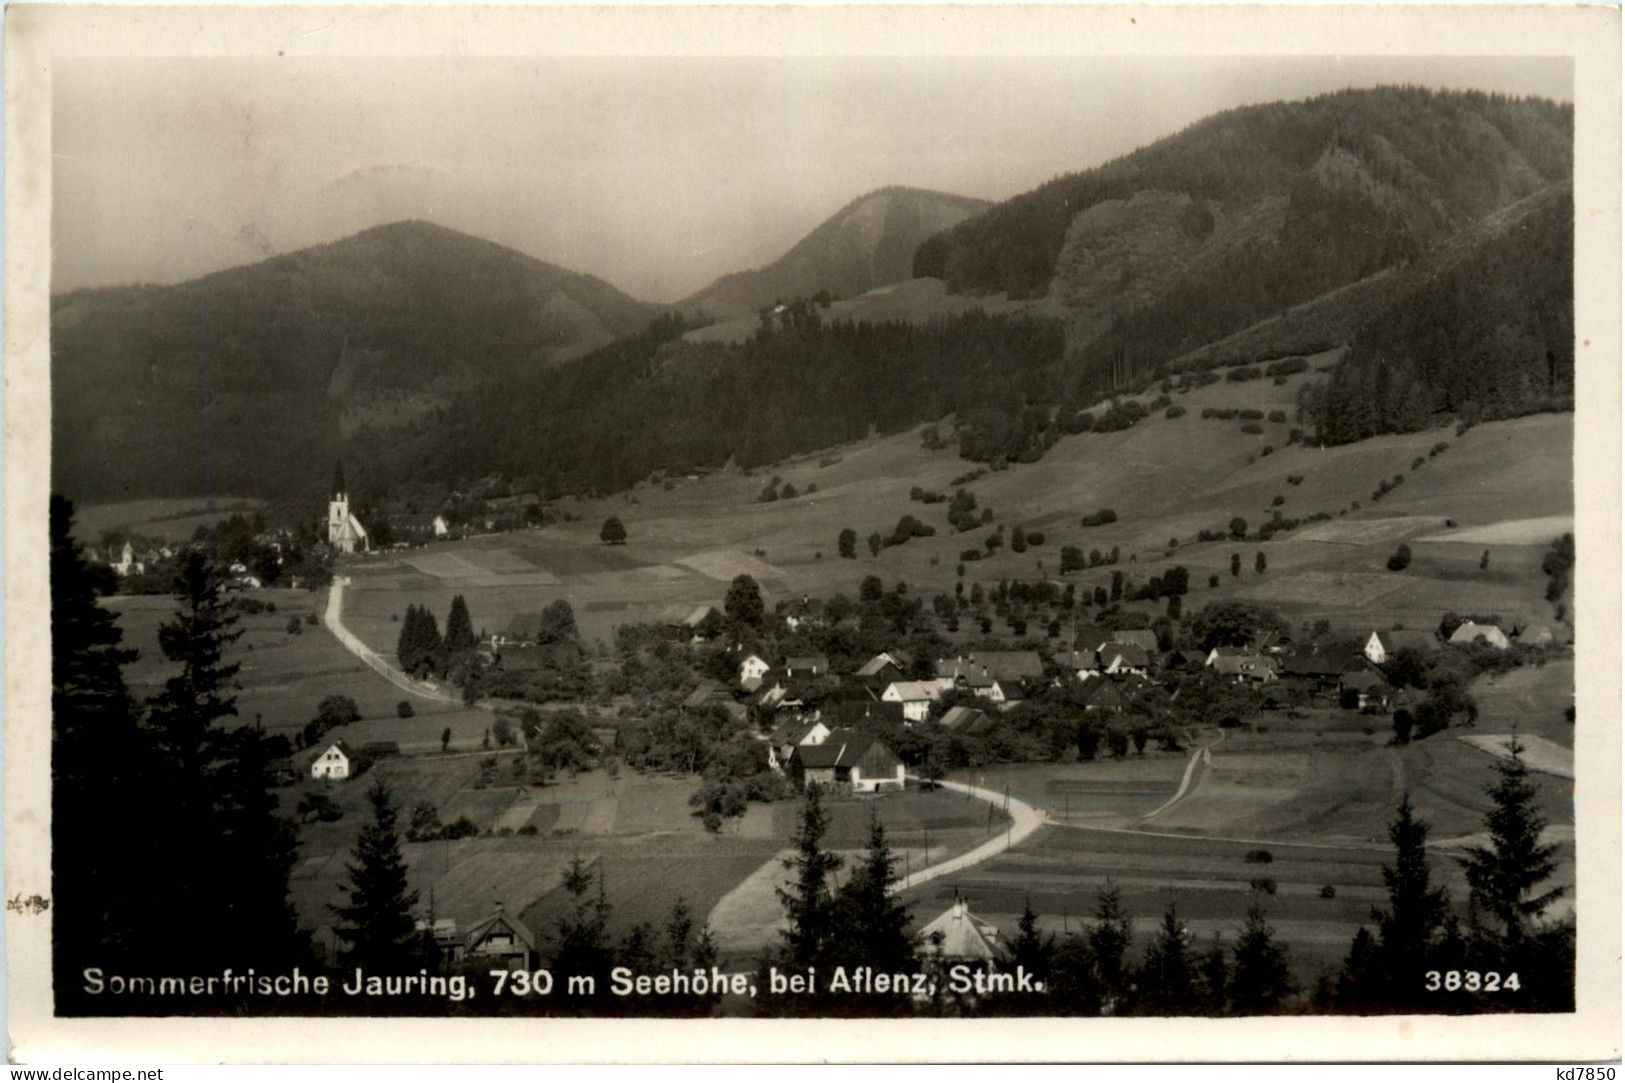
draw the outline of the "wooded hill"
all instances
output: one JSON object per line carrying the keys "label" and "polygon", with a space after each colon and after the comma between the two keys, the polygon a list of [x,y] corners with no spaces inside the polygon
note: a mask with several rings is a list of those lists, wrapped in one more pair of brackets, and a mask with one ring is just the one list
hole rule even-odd
{"label": "wooded hill", "polygon": [[52,299],[54,486],[81,499],[226,492],[276,496],[323,484],[346,429],[399,423],[449,401],[458,391],[565,362],[642,328],[660,308],[633,300],[598,279],[565,271],[505,247],[423,222],[404,222],[181,284],[76,291]]}
{"label": "wooded hill", "polygon": [[929,237],[976,214],[990,205],[983,200],[905,187],[887,187],[854,200],[807,235],[780,258],[763,268],[725,275],[683,303],[683,308],[726,306],[746,307],[753,310],[783,300],[813,296],[823,291],[843,298],[909,278],[915,249]]}

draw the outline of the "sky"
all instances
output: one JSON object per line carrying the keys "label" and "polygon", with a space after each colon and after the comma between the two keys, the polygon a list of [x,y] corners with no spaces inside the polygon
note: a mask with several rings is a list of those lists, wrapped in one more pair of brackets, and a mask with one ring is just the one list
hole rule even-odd
{"label": "sky", "polygon": [[1108,161],[1222,109],[1361,86],[1404,83],[1573,99],[1571,65],[1563,58],[814,58],[695,59],[107,58],[58,62],[53,92],[53,292],[89,286],[176,282],[404,219],[425,219],[498,242],[568,269],[594,274],[641,300],[678,301],[722,274],[768,264],[848,201],[893,183],[1000,201],[1063,174]]}

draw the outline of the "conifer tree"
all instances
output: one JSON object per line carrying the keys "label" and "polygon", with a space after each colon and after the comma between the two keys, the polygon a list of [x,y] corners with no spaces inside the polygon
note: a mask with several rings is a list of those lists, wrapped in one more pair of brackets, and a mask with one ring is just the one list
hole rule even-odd
{"label": "conifer tree", "polygon": [[1054,936],[1042,934],[1038,928],[1037,915],[1032,908],[1029,897],[1018,922],[1018,934],[1010,946],[1011,963],[1022,968],[1040,981],[1048,981],[1050,967],[1050,961],[1055,949]]}
{"label": "conifer tree", "polygon": [[1100,989],[1104,1014],[1112,1014],[1127,991],[1128,981],[1126,953],[1131,941],[1130,919],[1122,907],[1121,894],[1116,886],[1109,883],[1099,894],[1095,925],[1089,931],[1086,938],[1093,961],[1096,979]]}
{"label": "conifer tree", "polygon": [[871,810],[870,834],[866,854],[849,879],[839,890],[834,901],[836,935],[834,939],[842,954],[841,960],[856,965],[868,965],[889,973],[910,972],[916,968],[916,960],[908,930],[910,918],[908,908],[890,891],[897,878],[896,859],[886,841],[884,829],[875,811]]}
{"label": "conifer tree", "polygon": [[1496,761],[1497,780],[1485,790],[1494,804],[1485,821],[1490,837],[1489,844],[1470,847],[1466,858],[1461,859],[1473,903],[1496,923],[1493,928],[1479,928],[1478,938],[1490,942],[1507,955],[1520,955],[1532,923],[1565,892],[1561,885],[1541,892],[1539,888],[1555,872],[1557,845],[1540,842],[1546,822],[1534,804],[1538,793],[1520,753],[1525,749],[1514,735],[1506,756]]}
{"label": "conifer tree", "polygon": [[609,940],[608,927],[610,907],[605,898],[602,875],[576,854],[566,871],[563,884],[570,900],[558,921],[555,934],[555,946],[549,964],[556,981],[565,982],[571,977],[593,978],[596,994],[605,992],[608,973],[614,962],[614,953]]}
{"label": "conifer tree", "polygon": [[371,822],[363,826],[348,865],[348,904],[331,908],[339,920],[334,932],[345,945],[340,954],[344,965],[379,974],[404,973],[420,966],[421,943],[414,933],[413,911],[419,896],[409,888],[397,827],[398,814],[391,792],[381,779],[374,782],[366,796],[372,815]]}
{"label": "conifer tree", "polygon": [[1175,905],[1171,900],[1165,910],[1160,930],[1148,947],[1137,985],[1141,996],[1149,1007],[1158,1009],[1158,1014],[1178,1014],[1189,1011],[1196,999],[1196,976],[1187,942],[1188,934],[1178,919]]}
{"label": "conifer tree", "polygon": [[1261,905],[1255,900],[1249,907],[1245,923],[1233,950],[1234,964],[1230,980],[1231,999],[1237,1013],[1247,1015],[1269,1014],[1276,1011],[1293,990],[1286,949],[1277,942]]}
{"label": "conifer tree", "polygon": [[1401,800],[1388,834],[1396,849],[1395,865],[1382,867],[1383,878],[1388,892],[1388,907],[1371,911],[1377,930],[1377,980],[1390,991],[1390,1000],[1402,1003],[1414,1002],[1419,996],[1415,973],[1418,960],[1428,958],[1442,931],[1450,902],[1446,890],[1433,887],[1425,846],[1429,830],[1427,823],[1416,818],[1408,793]]}
{"label": "conifer tree", "polygon": [[81,983],[68,979],[87,965],[136,966],[157,956],[162,944],[149,904],[156,894],[129,888],[142,880],[147,851],[159,841],[148,819],[149,804],[136,791],[153,772],[136,704],[125,685],[122,670],[137,654],[124,646],[116,619],[98,599],[113,587],[111,575],[90,565],[72,534],[72,502],[53,494],[49,515],[52,673],[52,857],[53,949],[58,1012],[71,1015],[86,1006],[75,1003]]}
{"label": "conifer tree", "polygon": [[841,858],[823,848],[823,838],[828,826],[828,818],[822,807],[819,786],[808,786],[800,822],[794,841],[795,855],[783,861],[785,868],[795,873],[795,880],[789,889],[777,888],[777,895],[786,912],[788,927],[781,931],[787,965],[798,968],[817,966],[825,960],[832,923],[833,898],[829,883],[830,876],[842,866]]}
{"label": "conifer tree", "polygon": [[297,859],[297,833],[294,824],[282,815],[271,777],[272,761],[263,732],[246,726],[232,730],[223,744],[224,759],[217,774],[215,822],[220,834],[220,860],[212,872],[226,893],[224,914],[238,927],[256,930],[232,951],[245,962],[259,966],[284,965],[309,955],[309,938],[300,933],[290,895],[290,878]]}
{"label": "conifer tree", "polygon": [[1217,1016],[1225,1014],[1228,1008],[1230,992],[1230,970],[1227,955],[1217,933],[1215,933],[1211,945],[1199,964],[1198,1003],[1205,1014]]}
{"label": "conifer tree", "polygon": [[443,645],[443,650],[448,657],[453,658],[475,649],[478,645],[478,639],[475,634],[466,601],[460,593],[454,597],[448,615]]}

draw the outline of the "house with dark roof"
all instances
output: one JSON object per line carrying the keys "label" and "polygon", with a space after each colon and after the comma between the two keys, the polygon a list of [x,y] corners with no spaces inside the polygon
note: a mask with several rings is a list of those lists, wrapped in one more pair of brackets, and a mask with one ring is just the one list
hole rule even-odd
{"label": "house with dark roof", "polygon": [[905,788],[904,764],[886,745],[873,735],[852,729],[831,730],[822,744],[795,746],[789,762],[789,773],[803,788],[816,785],[849,790],[860,793],[872,793]]}
{"label": "house with dark roof", "polygon": [[1342,674],[1340,678],[1339,691],[1339,700],[1355,709],[1386,710],[1390,704],[1394,690],[1381,673],[1369,668],[1363,668]]}
{"label": "house with dark roof", "polygon": [[935,661],[935,672],[937,677],[964,681],[972,687],[985,686],[997,680],[1011,685],[1026,680],[1039,681],[1044,677],[1043,661],[1036,651],[1024,650],[1007,651],[991,650],[974,652],[952,658],[940,658]]}
{"label": "house with dark roof", "polygon": [[1054,665],[1064,673],[1075,677],[1080,680],[1087,680],[1101,675],[1101,665],[1095,649],[1083,649],[1055,653],[1052,658]]}
{"label": "house with dark roof", "polygon": [[819,678],[828,676],[830,669],[828,658],[821,654],[803,656],[789,656],[785,662],[785,668],[789,677],[793,679],[802,679]]}
{"label": "house with dark roof", "polygon": [[911,721],[905,717],[902,704],[871,699],[828,701],[821,707],[821,717],[833,727],[841,727],[866,729],[879,725],[907,726]]}
{"label": "house with dark roof", "polygon": [[1218,675],[1231,678],[1241,683],[1263,683],[1275,681],[1278,677],[1276,659],[1270,655],[1244,654],[1227,654],[1216,657],[1208,665]]}
{"label": "house with dark roof", "polygon": [[1148,653],[1156,652],[1158,645],[1157,634],[1152,629],[1121,629],[1111,634],[1111,642],[1136,646]]}
{"label": "house with dark roof", "polygon": [[822,744],[833,730],[821,720],[792,719],[785,722],[776,727],[769,738],[769,764],[776,771],[783,772],[797,747]]}
{"label": "house with dark roof", "polygon": [[1310,696],[1330,696],[1338,693],[1341,675],[1351,669],[1351,665],[1362,658],[1358,645],[1349,643],[1316,643],[1282,651],[1276,661],[1278,674],[1282,680],[1290,682]]}
{"label": "house with dark roof", "polygon": [[980,736],[992,729],[994,724],[993,718],[985,712],[976,708],[961,705],[948,708],[938,721],[939,725],[948,730],[969,736]]}
{"label": "house with dark roof", "polygon": [[1125,701],[1123,695],[1116,683],[1108,680],[1090,681],[1082,694],[1082,706],[1087,711],[1120,711],[1125,707]]}
{"label": "house with dark roof", "polygon": [[530,930],[515,916],[505,912],[499,901],[493,914],[469,928],[464,949],[464,959],[484,961],[488,968],[531,971],[539,965],[536,941]]}
{"label": "house with dark roof", "polygon": [[1098,655],[1103,673],[1109,676],[1115,676],[1131,674],[1143,677],[1149,672],[1151,655],[1149,651],[1138,644],[1114,641],[1101,647]]}

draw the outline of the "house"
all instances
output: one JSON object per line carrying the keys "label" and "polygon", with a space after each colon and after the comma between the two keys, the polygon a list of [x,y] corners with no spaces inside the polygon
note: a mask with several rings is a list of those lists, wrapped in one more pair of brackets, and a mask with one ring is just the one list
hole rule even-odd
{"label": "house", "polygon": [[948,730],[970,736],[978,736],[984,734],[994,727],[994,721],[987,713],[976,708],[965,706],[955,706],[949,708],[939,720],[939,725]]}
{"label": "house", "polygon": [[693,605],[681,603],[663,607],[656,616],[656,622],[674,628],[683,628],[696,631],[714,614],[718,612],[714,606],[709,604]]}
{"label": "house", "polygon": [[469,928],[464,949],[465,959],[480,960],[485,969],[497,968],[512,971],[532,971],[538,966],[538,954],[534,937],[522,922],[504,911],[502,904],[498,902],[494,913]]}
{"label": "house", "polygon": [[760,687],[763,678],[771,668],[769,664],[757,654],[752,653],[743,658],[739,666],[739,680],[741,687],[748,691],[754,691]]}
{"label": "house", "polygon": [[1101,665],[1097,653],[1097,648],[1092,649],[1057,652],[1053,657],[1054,664],[1064,673],[1074,676],[1080,680],[1088,680],[1101,675]]}
{"label": "house", "polygon": [[1431,633],[1415,631],[1392,630],[1388,631],[1373,631],[1367,639],[1363,649],[1364,656],[1374,665],[1383,665],[1401,650],[1408,648],[1423,651],[1431,651],[1437,647],[1437,641]]}
{"label": "house", "polygon": [[465,948],[465,939],[459,934],[455,918],[435,918],[432,923],[427,919],[416,919],[414,927],[420,940],[432,940],[437,960],[442,967],[453,967],[461,963]]}
{"label": "house", "polygon": [[1341,644],[1315,644],[1282,652],[1277,661],[1277,671],[1281,678],[1292,682],[1310,695],[1331,695],[1339,692],[1341,675],[1349,669],[1349,663],[1361,656],[1356,646]]}
{"label": "house", "polygon": [[818,620],[818,616],[809,600],[804,598],[797,601],[792,602],[782,608],[781,615],[787,628],[792,632],[808,626]]}
{"label": "house", "polygon": [[932,961],[939,960],[988,966],[994,965],[1003,953],[999,928],[973,915],[964,900],[957,898],[949,909],[925,925],[918,934],[920,957]]}
{"label": "house", "polygon": [[1082,696],[1082,706],[1087,711],[1121,711],[1125,705],[1124,698],[1116,683],[1104,680],[1088,684]]}
{"label": "house", "polygon": [[1044,675],[1044,666],[1041,658],[1036,651],[978,651],[970,654],[936,660],[935,673],[938,678],[961,679],[972,687],[985,686],[996,680],[1012,685],[1025,680],[1040,681]]}
{"label": "house", "polygon": [[901,760],[874,735],[851,729],[831,730],[822,744],[795,746],[790,759],[790,774],[803,787],[817,785],[842,788],[861,793],[873,793],[889,790],[903,790],[905,783],[904,765]]}
{"label": "house", "polygon": [[311,778],[316,779],[342,780],[350,777],[354,762],[357,758],[356,751],[341,738],[334,740],[311,761]]}
{"label": "house", "polygon": [[1394,692],[1388,681],[1378,672],[1366,668],[1341,674],[1339,685],[1339,698],[1347,705],[1351,700],[1354,708],[1362,709],[1386,710]]}
{"label": "house", "polygon": [[721,709],[733,720],[741,723],[747,718],[747,711],[744,705],[735,701],[727,689],[715,680],[703,679],[695,689],[682,702],[683,709],[693,712]]}
{"label": "house", "polygon": [[833,730],[821,720],[798,720],[784,722],[775,729],[769,738],[769,764],[775,771],[784,772],[796,748],[803,746],[813,746],[823,743]]}
{"label": "house", "polygon": [[1276,680],[1278,676],[1276,659],[1269,656],[1254,654],[1225,654],[1213,659],[1209,666],[1217,675],[1234,678],[1238,682],[1266,683]]}
{"label": "house", "polygon": [[805,656],[791,656],[786,659],[785,667],[788,674],[792,679],[803,678],[814,678],[827,676],[829,672],[829,663],[826,656],[820,654]]}
{"label": "house", "polygon": [[1149,654],[1155,652],[1159,646],[1156,633],[1149,629],[1121,629],[1111,634],[1110,638],[1113,643],[1131,645],[1140,648]]}
{"label": "house", "polygon": [[1101,647],[1098,654],[1103,674],[1114,676],[1131,674],[1142,677],[1146,676],[1150,668],[1150,652],[1145,648],[1137,644],[1114,641]]}
{"label": "house", "polygon": [[389,524],[399,534],[418,539],[430,537],[439,538],[448,537],[450,533],[449,522],[442,514],[401,514],[390,517]]}
{"label": "house", "polygon": [[901,704],[905,719],[912,722],[924,721],[928,715],[930,704],[936,701],[950,688],[954,686],[954,681],[945,677],[921,681],[895,681],[886,687],[881,696],[881,702]]}
{"label": "house", "polygon": [[1508,650],[1511,645],[1509,638],[1498,626],[1491,624],[1481,624],[1468,620],[1459,625],[1451,636],[1449,642],[1454,645],[1468,645],[1478,642],[1482,642],[1498,650]]}
{"label": "house", "polygon": [[870,729],[880,725],[903,726],[910,724],[900,703],[880,702],[871,698],[861,701],[855,700],[827,701],[820,716],[836,728],[859,728]]}
{"label": "house", "polygon": [[1516,632],[1516,637],[1520,645],[1527,646],[1550,647],[1555,645],[1557,641],[1553,631],[1549,625],[1543,624],[1531,624],[1523,627]]}
{"label": "house", "polygon": [[900,660],[896,652],[881,652],[870,659],[855,672],[855,678],[870,688],[880,689],[895,681],[907,678],[907,662]]}

